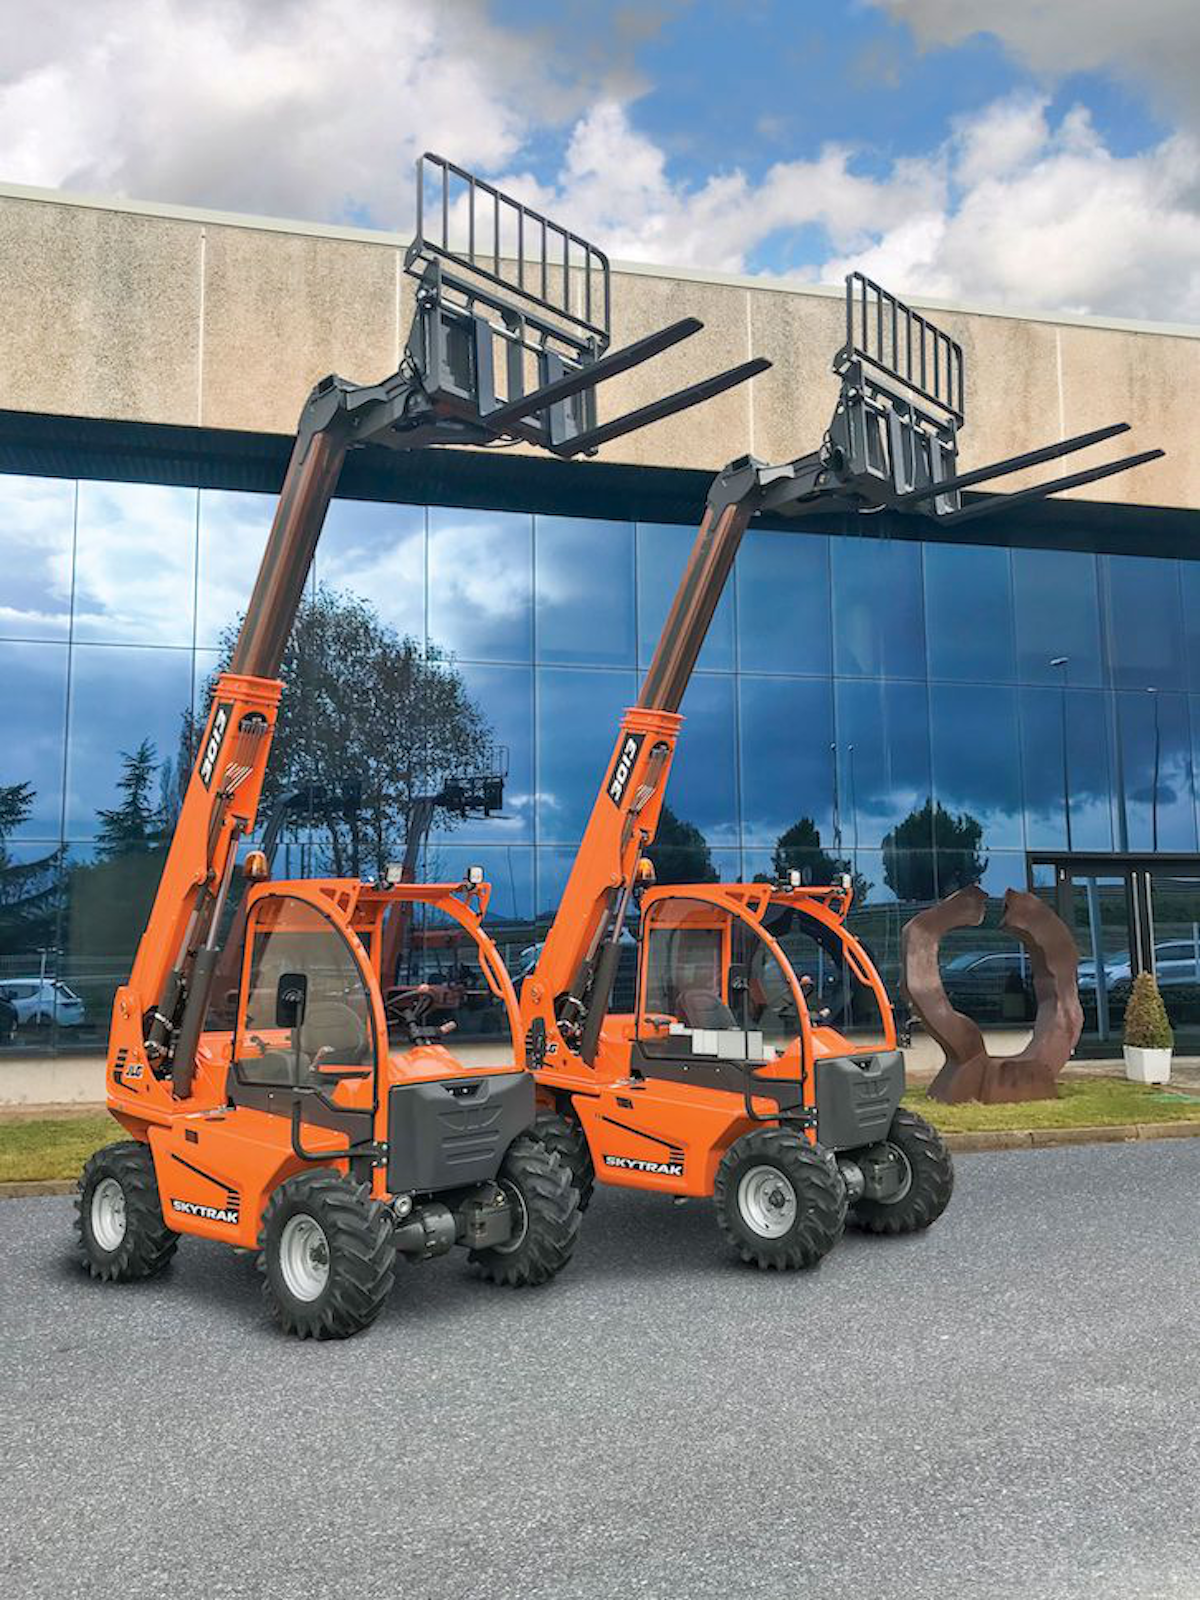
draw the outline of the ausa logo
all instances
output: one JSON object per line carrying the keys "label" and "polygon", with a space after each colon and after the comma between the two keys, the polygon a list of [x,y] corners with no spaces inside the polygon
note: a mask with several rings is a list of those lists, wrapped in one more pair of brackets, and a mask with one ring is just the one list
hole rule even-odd
{"label": "ausa logo", "polygon": [[173,1198],[172,1205],[175,1211],[186,1215],[199,1217],[205,1220],[232,1225],[237,1225],[239,1221],[239,1211],[234,1205],[220,1208]]}
{"label": "ausa logo", "polygon": [[217,706],[212,725],[199,764],[199,773],[205,787],[210,789],[215,769],[223,744],[232,711],[232,703],[222,703]]}
{"label": "ausa logo", "polygon": [[620,806],[630,777],[637,760],[644,738],[644,734],[629,734],[623,742],[607,786],[608,795],[615,805]]}
{"label": "ausa logo", "polygon": [[605,1164],[610,1167],[659,1175],[682,1177],[684,1173],[684,1164],[682,1160],[671,1160],[664,1162],[650,1161],[612,1155],[605,1155]]}

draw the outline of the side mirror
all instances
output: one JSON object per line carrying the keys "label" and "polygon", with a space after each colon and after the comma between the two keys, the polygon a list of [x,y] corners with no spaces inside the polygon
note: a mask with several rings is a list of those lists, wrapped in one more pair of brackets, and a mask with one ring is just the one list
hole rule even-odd
{"label": "side mirror", "polygon": [[277,1028],[294,1029],[302,1025],[306,1011],[308,979],[306,974],[284,972],[278,979],[275,1008],[275,1024]]}

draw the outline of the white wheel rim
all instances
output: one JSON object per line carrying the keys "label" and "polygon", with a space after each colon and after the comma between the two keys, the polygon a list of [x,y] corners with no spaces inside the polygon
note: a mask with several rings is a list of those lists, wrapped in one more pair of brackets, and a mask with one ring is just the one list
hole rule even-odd
{"label": "white wheel rim", "polygon": [[759,1165],[743,1175],[738,1188],[738,1206],[744,1222],[758,1236],[771,1239],[782,1237],[793,1227],[798,1213],[798,1203],[794,1188],[784,1173],[774,1166]]}
{"label": "white wheel rim", "polygon": [[96,1243],[104,1252],[112,1252],[119,1248],[125,1237],[127,1229],[126,1203],[124,1190],[118,1180],[112,1177],[104,1177],[96,1186],[93,1192],[90,1210],[91,1232]]}
{"label": "white wheel rim", "polygon": [[280,1270],[288,1291],[297,1300],[310,1302],[319,1298],[328,1284],[330,1272],[329,1247],[324,1231],[316,1220],[307,1214],[298,1214],[289,1219],[284,1227],[280,1244]]}
{"label": "white wheel rim", "polygon": [[515,1251],[525,1239],[528,1229],[528,1213],[524,1198],[519,1188],[511,1182],[502,1181],[499,1186],[506,1197],[513,1215],[513,1233],[509,1240],[491,1247],[499,1253],[505,1254]]}

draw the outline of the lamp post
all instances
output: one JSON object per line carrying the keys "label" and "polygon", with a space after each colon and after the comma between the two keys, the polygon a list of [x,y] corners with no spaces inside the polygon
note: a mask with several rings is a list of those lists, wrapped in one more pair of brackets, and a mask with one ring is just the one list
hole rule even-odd
{"label": "lamp post", "polygon": [[1061,739],[1063,793],[1066,833],[1066,845],[1068,854],[1072,852],[1072,833],[1070,800],[1067,707],[1067,697],[1069,657],[1064,655],[1051,658],[1050,663],[1052,668],[1061,669],[1062,675],[1060,683]]}
{"label": "lamp post", "polygon": [[1158,801],[1160,770],[1161,746],[1158,692],[1157,687],[1148,687],[1146,692],[1153,697],[1154,715],[1154,748],[1152,802],[1152,849],[1156,854],[1158,850]]}

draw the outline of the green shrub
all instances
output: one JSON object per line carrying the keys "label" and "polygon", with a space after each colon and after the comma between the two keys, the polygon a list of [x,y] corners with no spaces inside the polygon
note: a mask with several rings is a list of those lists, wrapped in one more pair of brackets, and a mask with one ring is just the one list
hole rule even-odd
{"label": "green shrub", "polygon": [[1154,978],[1149,972],[1141,972],[1135,980],[1125,1014],[1124,1031],[1124,1043],[1132,1047],[1148,1049],[1170,1049],[1174,1044],[1173,1034],[1160,993]]}

